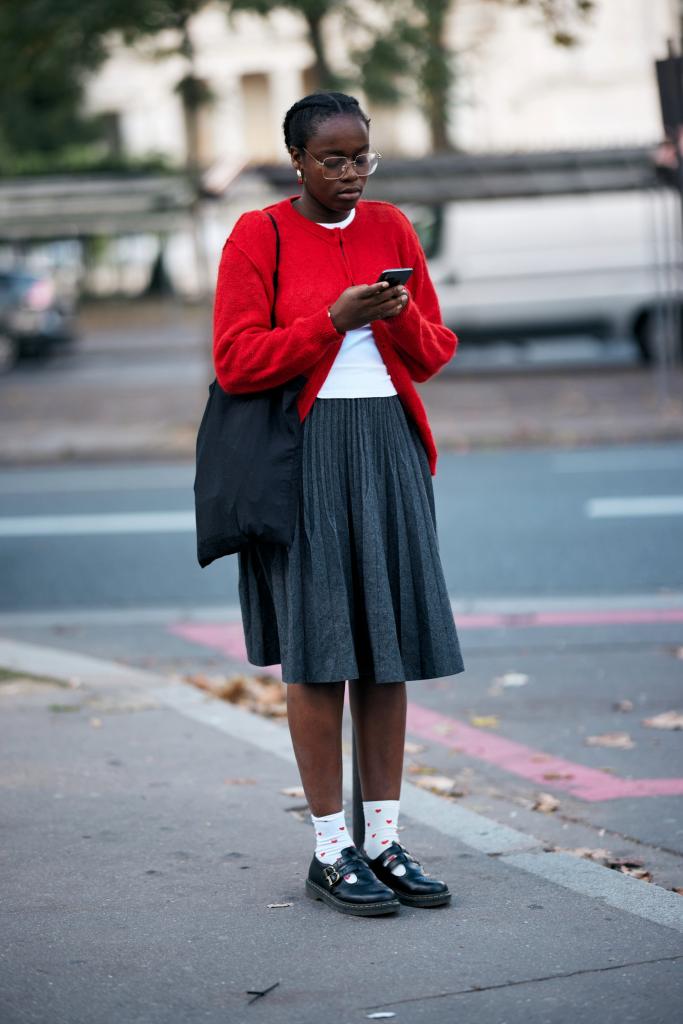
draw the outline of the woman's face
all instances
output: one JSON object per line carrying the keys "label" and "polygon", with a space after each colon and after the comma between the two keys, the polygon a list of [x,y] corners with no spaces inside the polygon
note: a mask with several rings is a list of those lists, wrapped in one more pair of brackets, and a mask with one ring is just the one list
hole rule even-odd
{"label": "woman's face", "polygon": [[358,175],[353,164],[349,163],[342,178],[332,179],[323,177],[323,169],[313,157],[320,161],[329,156],[342,156],[351,161],[360,154],[367,152],[370,147],[368,129],[363,120],[352,114],[339,114],[326,119],[306,142],[305,151],[291,146],[292,165],[302,172],[304,191],[313,203],[328,211],[333,211],[342,215],[338,219],[343,219],[357,203],[364,189],[368,177]]}

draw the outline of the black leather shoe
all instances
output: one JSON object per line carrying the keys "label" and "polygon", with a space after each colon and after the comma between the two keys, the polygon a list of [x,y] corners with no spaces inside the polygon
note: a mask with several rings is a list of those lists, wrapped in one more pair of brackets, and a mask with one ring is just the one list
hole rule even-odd
{"label": "black leather shoe", "polygon": [[[352,845],[343,849],[340,855],[333,864],[323,865],[314,853],[309,869],[308,877],[306,881],[306,893],[310,898],[326,902],[342,913],[364,916],[379,915],[393,913],[400,910],[400,903],[392,889],[378,880],[356,847]],[[348,876],[352,873],[356,875],[356,882],[349,881]]]}
{"label": "black leather shoe", "polygon": [[[451,894],[446,883],[435,879],[425,874],[420,863],[397,841],[393,841],[377,858],[371,859],[363,851],[363,857],[376,876],[394,891],[401,903],[417,907],[430,907],[448,903],[451,899]],[[391,869],[399,864],[404,864],[406,868],[405,874],[393,875]]]}

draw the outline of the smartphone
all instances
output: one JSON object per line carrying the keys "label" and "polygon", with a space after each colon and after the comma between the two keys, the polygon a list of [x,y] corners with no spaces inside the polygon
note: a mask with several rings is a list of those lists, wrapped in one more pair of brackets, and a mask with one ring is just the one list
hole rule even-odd
{"label": "smartphone", "polygon": [[410,277],[413,271],[413,267],[396,268],[384,270],[379,276],[378,281],[388,281],[391,286],[395,286],[401,284],[405,284]]}

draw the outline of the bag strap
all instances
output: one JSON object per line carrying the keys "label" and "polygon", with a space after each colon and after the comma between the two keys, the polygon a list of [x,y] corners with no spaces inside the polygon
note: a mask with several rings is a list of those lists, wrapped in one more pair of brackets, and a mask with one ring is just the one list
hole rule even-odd
{"label": "bag strap", "polygon": [[276,221],[272,214],[267,213],[273,224],[276,237],[276,254],[275,265],[273,275],[273,303],[271,309],[271,327],[275,328],[275,305],[278,283],[278,278],[280,251],[280,236]]}

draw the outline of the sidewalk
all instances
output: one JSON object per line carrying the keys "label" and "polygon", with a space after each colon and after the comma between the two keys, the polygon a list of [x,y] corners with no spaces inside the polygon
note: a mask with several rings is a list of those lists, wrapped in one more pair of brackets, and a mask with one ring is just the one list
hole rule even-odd
{"label": "sidewalk", "polygon": [[106,1024],[271,1021],[280,1024],[363,1021],[375,1013],[391,1013],[397,1022],[522,1023],[589,1021],[659,1024],[676,1019],[683,994],[683,901],[673,892],[567,854],[546,852],[538,840],[404,782],[402,797],[403,840],[454,890],[453,905],[428,911],[404,908],[394,919],[347,918],[305,898],[303,884],[312,850],[306,802],[281,791],[300,784],[286,724],[262,718],[168,678],[58,650],[0,640],[4,822],[1,871],[3,879],[0,1014],[6,1024],[32,1022]]}
{"label": "sidewalk", "polygon": [[[439,451],[538,446],[576,447],[580,445],[661,442],[683,438],[683,370],[671,371],[669,399],[660,398],[653,370],[637,369],[602,369],[594,371],[544,371],[476,374],[450,370],[417,387],[425,406]],[[130,387],[130,378],[121,382],[103,373],[98,387],[63,377],[42,383],[29,377],[0,384],[0,465],[26,465],[102,459],[194,459],[197,430],[206,399],[205,366],[199,361],[190,365],[183,379],[156,378],[148,372],[135,387]]]}
{"label": "sidewalk", "polygon": [[[85,309],[81,315],[81,336],[73,349],[44,364],[23,365],[0,377],[0,464],[22,464],[101,459],[194,458],[197,431],[213,372],[210,356],[211,325],[208,307],[188,307],[181,304],[134,303]],[[453,363],[430,381],[416,386],[426,406],[437,446],[443,450],[550,445],[569,447],[590,444],[663,441],[683,438],[683,365],[672,366],[665,386],[660,369],[608,364],[549,368],[532,365],[502,370],[469,368],[464,355],[476,353],[477,345],[462,338]]]}

